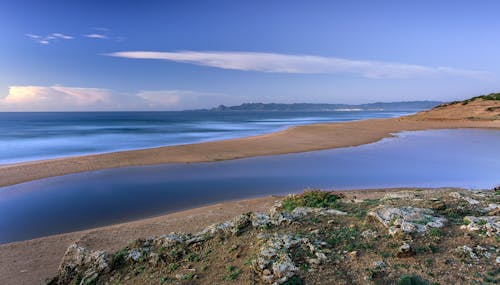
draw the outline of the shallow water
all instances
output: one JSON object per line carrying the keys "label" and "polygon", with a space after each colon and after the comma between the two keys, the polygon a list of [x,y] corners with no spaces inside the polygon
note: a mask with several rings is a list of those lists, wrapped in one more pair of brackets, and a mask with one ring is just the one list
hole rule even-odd
{"label": "shallow water", "polygon": [[415,111],[340,111],[318,112],[268,112],[264,111],[232,112],[184,111],[180,112],[77,112],[67,113],[63,112],[35,113],[0,113],[0,164],[28,161],[68,156],[165,146],[242,137],[272,132],[291,126],[315,123],[348,121],[372,118],[384,118],[402,116]]}
{"label": "shallow water", "polygon": [[400,132],[397,137],[362,146],[304,153],[243,159],[210,163],[172,164],[106,170],[61,176],[0,188],[0,242],[7,242],[72,231],[148,217],[174,211],[222,201],[274,194],[298,192],[307,187],[346,189],[392,187],[443,187],[490,188],[500,183],[500,131],[472,129]]}

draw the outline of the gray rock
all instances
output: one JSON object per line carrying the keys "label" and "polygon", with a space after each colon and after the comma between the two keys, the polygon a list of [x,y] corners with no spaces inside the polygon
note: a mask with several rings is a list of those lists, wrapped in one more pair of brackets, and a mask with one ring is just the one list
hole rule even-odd
{"label": "gray rock", "polygon": [[74,280],[81,280],[79,284],[87,284],[93,282],[100,274],[108,272],[110,269],[110,264],[109,255],[103,251],[92,251],[80,246],[73,244],[68,247],[62,259],[61,263],[59,267],[59,272],[57,280],[57,284],[68,284]]}
{"label": "gray rock", "polygon": [[134,249],[128,254],[127,259],[135,262],[139,261],[142,257],[143,256],[142,252],[136,249]]}
{"label": "gray rock", "polygon": [[461,226],[461,228],[470,231],[477,232],[479,231],[486,234],[488,236],[500,236],[500,216],[485,216],[481,217],[469,216],[464,217],[464,222],[468,224]]}
{"label": "gray rock", "polygon": [[388,228],[389,234],[394,235],[398,233],[404,233],[408,234],[413,233],[423,233],[427,232],[429,228],[439,228],[444,226],[447,220],[443,217],[438,216],[434,216],[434,212],[430,209],[411,207],[411,206],[395,208],[395,207],[383,205],[376,208],[368,213],[368,216],[373,218],[381,223]]}
{"label": "gray rock", "polygon": [[396,256],[401,258],[404,257],[408,257],[414,255],[415,253],[412,248],[410,243],[406,242],[399,247],[397,251]]}

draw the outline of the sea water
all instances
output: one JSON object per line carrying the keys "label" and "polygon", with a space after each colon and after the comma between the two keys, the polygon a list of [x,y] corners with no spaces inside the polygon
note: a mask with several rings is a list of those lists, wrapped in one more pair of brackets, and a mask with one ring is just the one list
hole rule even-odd
{"label": "sea water", "polygon": [[273,132],[290,126],[315,123],[350,121],[371,118],[384,118],[404,115],[413,111],[342,111],[320,112],[285,112],[253,111],[235,112],[184,111],[180,112],[70,112],[32,113],[0,113],[0,164],[20,162],[69,156],[109,152],[172,145],[184,144],[241,137]]}

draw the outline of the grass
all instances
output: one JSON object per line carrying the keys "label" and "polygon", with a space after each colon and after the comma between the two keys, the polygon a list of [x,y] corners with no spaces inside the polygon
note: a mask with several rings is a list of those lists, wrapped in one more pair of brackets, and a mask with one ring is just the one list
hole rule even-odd
{"label": "grass", "polygon": [[119,250],[114,254],[113,261],[113,265],[114,267],[118,267],[125,263],[125,257],[128,252],[127,249],[123,248]]}
{"label": "grass", "polygon": [[177,263],[172,263],[168,264],[167,268],[169,272],[172,272],[176,270],[179,266]]}
{"label": "grass", "polygon": [[200,261],[200,259],[198,255],[194,253],[189,253],[186,257],[187,260],[191,262],[196,262]]}
{"label": "grass", "polygon": [[338,200],[342,198],[341,195],[330,192],[326,192],[318,190],[306,190],[304,193],[287,197],[283,201],[283,209],[289,212],[293,211],[295,208],[300,207],[328,208],[334,208],[338,205]]}
{"label": "grass", "polygon": [[226,275],[224,279],[228,281],[232,281],[236,280],[241,273],[242,270],[241,269],[236,267],[232,265],[228,265],[230,266],[227,266],[227,270],[228,274]]}
{"label": "grass", "polygon": [[400,277],[396,284],[399,285],[428,285],[430,284],[429,281],[423,279],[419,276],[417,275],[404,275]]}
{"label": "grass", "polygon": [[429,236],[435,237],[439,237],[443,236],[443,233],[441,229],[437,228],[430,228],[428,232]]}
{"label": "grass", "polygon": [[287,280],[287,281],[282,284],[284,285],[303,285],[304,283],[304,282],[300,277],[296,276],[292,276],[292,277]]}

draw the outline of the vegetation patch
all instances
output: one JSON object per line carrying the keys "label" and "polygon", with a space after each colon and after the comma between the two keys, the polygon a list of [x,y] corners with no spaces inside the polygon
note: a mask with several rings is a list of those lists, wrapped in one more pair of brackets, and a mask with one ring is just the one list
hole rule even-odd
{"label": "vegetation patch", "polygon": [[326,208],[335,208],[338,206],[338,202],[343,196],[342,194],[318,190],[314,189],[315,190],[306,190],[303,194],[291,195],[283,199],[282,206],[284,211],[290,212],[294,210],[295,208],[300,207]]}

